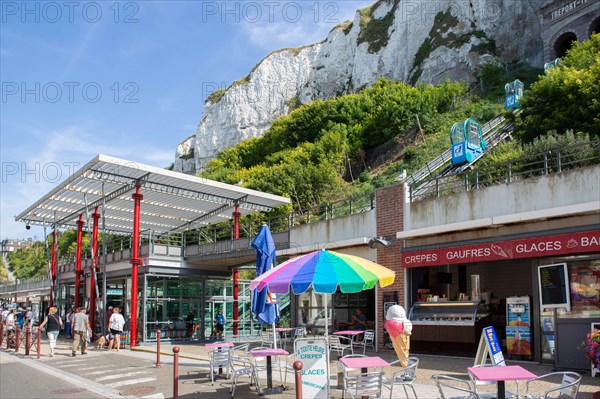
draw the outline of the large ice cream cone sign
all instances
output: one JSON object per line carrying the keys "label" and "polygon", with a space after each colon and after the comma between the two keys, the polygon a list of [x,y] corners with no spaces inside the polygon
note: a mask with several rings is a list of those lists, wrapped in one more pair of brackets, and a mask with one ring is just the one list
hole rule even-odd
{"label": "large ice cream cone sign", "polygon": [[[405,359],[409,357],[410,343],[410,336],[412,332],[412,324],[409,319],[406,318],[406,313],[403,307],[399,305],[393,305],[388,310],[386,314],[385,328],[388,332],[394,348],[399,359]],[[408,361],[402,361],[401,364],[404,367],[408,365]]]}

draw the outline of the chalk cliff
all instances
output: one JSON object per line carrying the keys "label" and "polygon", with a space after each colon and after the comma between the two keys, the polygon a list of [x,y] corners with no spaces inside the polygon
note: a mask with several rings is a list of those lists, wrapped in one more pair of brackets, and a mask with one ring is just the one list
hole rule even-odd
{"label": "chalk cliff", "polygon": [[427,0],[380,0],[369,7],[357,11],[354,20],[343,23],[332,29],[324,41],[300,48],[278,50],[269,54],[245,76],[224,90],[215,91],[208,97],[196,133],[180,144],[177,150],[174,169],[187,173],[196,173],[220,151],[251,137],[261,136],[276,118],[286,114],[299,105],[318,99],[325,99],[349,93],[371,85],[380,77],[414,83],[425,82],[436,84],[447,79],[471,81],[478,66],[487,63],[507,63],[518,60],[536,66],[542,66],[541,22],[538,9],[548,1],[544,0],[516,1],[510,0],[433,1]]}

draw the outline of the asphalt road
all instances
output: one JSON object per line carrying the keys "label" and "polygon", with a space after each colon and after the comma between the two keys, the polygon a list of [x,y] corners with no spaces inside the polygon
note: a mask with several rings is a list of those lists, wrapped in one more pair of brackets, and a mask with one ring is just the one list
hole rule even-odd
{"label": "asphalt road", "polygon": [[104,397],[89,391],[83,387],[58,379],[51,375],[37,372],[36,370],[4,353],[0,352],[0,399],[53,398],[71,398],[75,399],[88,398],[93,399]]}

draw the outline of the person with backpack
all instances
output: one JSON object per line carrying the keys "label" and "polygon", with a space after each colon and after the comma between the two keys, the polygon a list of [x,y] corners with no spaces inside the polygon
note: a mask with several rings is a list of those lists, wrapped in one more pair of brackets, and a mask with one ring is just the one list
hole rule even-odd
{"label": "person with backpack", "polygon": [[49,312],[42,323],[39,328],[43,330],[45,327],[49,339],[50,357],[54,357],[54,350],[59,333],[63,326],[62,320],[57,314],[57,308],[53,306],[54,307],[50,307]]}

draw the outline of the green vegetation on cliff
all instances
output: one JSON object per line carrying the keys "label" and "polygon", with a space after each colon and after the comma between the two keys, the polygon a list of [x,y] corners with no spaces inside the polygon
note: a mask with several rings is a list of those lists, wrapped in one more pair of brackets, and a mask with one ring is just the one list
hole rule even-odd
{"label": "green vegetation on cliff", "polygon": [[535,82],[527,92],[523,101],[521,101],[522,114],[517,120],[518,132],[521,139],[528,142],[550,131],[555,131],[561,134],[569,130],[585,132],[592,137],[600,137],[600,34],[595,34],[587,41],[575,44],[573,48],[561,60],[561,65],[550,69]]}

